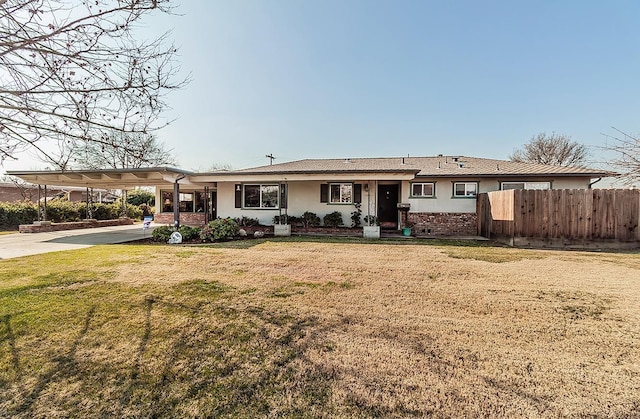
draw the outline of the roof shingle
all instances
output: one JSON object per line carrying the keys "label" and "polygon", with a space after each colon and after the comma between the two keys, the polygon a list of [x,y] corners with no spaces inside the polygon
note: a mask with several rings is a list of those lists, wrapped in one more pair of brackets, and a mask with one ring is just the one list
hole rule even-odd
{"label": "roof shingle", "polygon": [[373,158],[319,159],[308,159],[244,169],[231,172],[248,174],[289,173],[324,173],[385,172],[413,172],[419,177],[428,177],[493,176],[538,176],[545,175],[574,176],[603,176],[614,175],[605,171],[580,167],[567,167],[529,163],[461,156],[436,156],[434,157],[407,157]]}

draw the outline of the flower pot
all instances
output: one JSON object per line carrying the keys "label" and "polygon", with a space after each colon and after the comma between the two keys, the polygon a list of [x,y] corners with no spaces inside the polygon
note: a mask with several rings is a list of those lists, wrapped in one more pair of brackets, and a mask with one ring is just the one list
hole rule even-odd
{"label": "flower pot", "polygon": [[408,227],[404,227],[406,228],[402,228],[402,235],[405,236],[411,236],[411,233],[412,229]]}
{"label": "flower pot", "polygon": [[380,238],[380,227],[378,226],[363,226],[363,237],[366,238]]}

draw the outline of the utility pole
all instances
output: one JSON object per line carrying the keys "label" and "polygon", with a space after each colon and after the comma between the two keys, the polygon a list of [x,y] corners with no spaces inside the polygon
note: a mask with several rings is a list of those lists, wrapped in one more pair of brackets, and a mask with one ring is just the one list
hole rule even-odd
{"label": "utility pole", "polygon": [[274,164],[273,163],[273,160],[277,158],[275,157],[274,157],[272,153],[265,156],[270,159],[270,165]]}

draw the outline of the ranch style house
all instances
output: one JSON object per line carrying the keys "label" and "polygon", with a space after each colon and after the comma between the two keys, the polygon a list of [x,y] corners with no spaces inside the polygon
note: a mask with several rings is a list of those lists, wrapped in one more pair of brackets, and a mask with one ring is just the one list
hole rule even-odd
{"label": "ranch style house", "polygon": [[342,213],[345,224],[350,226],[351,214],[359,206],[363,216],[375,217],[382,229],[400,229],[404,223],[410,223],[416,235],[477,235],[476,194],[507,189],[587,189],[610,173],[605,171],[578,167],[565,167],[461,156],[437,156],[430,157],[348,158],[340,159],[308,159],[238,170],[223,170],[211,172],[192,172],[169,167],[124,169],[53,171],[12,171],[8,173],[35,184],[111,189],[129,189],[141,186],[154,186],[156,191],[155,222],[161,224],[203,225],[215,217],[256,218],[264,225],[273,225],[275,216],[300,216],[308,210],[321,217],[335,211]]}

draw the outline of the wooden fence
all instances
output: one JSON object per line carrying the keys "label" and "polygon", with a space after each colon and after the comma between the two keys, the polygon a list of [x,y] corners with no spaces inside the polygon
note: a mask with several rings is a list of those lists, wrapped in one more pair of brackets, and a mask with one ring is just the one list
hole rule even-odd
{"label": "wooden fence", "polygon": [[567,245],[609,242],[624,243],[629,247],[640,244],[640,190],[604,189],[589,189],[587,190],[508,190],[479,194],[477,202],[478,234],[487,238],[505,239],[512,244],[522,244],[540,242],[553,242]]}

